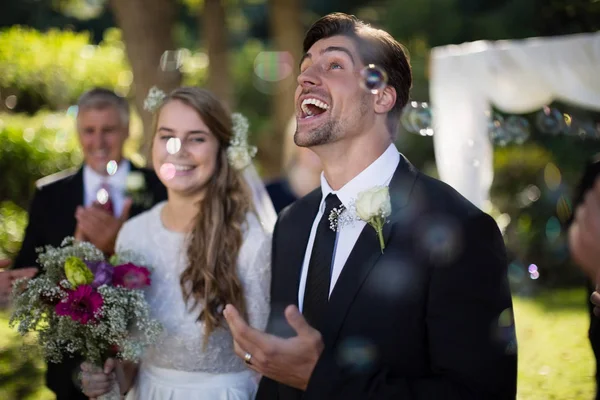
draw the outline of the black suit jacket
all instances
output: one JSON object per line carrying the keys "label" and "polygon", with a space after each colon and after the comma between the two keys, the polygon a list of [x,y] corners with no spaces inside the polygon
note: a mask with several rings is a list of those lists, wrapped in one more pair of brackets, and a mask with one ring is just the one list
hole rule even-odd
{"label": "black suit jacket", "polygon": [[[351,253],[331,294],[320,331],[325,345],[305,392],[294,389],[265,378],[261,380],[257,400],[325,399],[482,400],[515,398],[517,371],[516,340],[511,314],[512,304],[507,278],[507,263],[503,239],[493,219],[466,200],[448,185],[422,174],[402,157],[390,185],[392,213],[383,231],[386,246],[383,255],[373,228],[366,225]],[[322,195],[319,189],[282,211],[274,232],[273,246],[271,298],[272,308],[267,331],[283,336],[292,334],[284,322],[283,309],[290,304],[298,304],[297,294],[306,246]]]}
{"label": "black suit jacket", "polygon": [[[38,266],[36,248],[48,245],[59,246],[65,237],[74,235],[76,226],[75,211],[78,206],[83,205],[84,198],[83,167],[74,173],[53,181],[47,184],[38,186],[29,209],[29,221],[21,249],[14,262],[14,268]],[[55,364],[49,363],[46,376],[47,386],[56,393],[59,400],[87,399],[73,383],[78,372],[80,360],[66,358],[62,364]],[[152,170],[136,168],[131,162],[131,172],[140,172],[144,175],[145,183],[144,196],[138,196],[147,201],[141,202],[133,202],[130,212],[130,218],[148,209],[148,207],[167,198],[166,189]]]}

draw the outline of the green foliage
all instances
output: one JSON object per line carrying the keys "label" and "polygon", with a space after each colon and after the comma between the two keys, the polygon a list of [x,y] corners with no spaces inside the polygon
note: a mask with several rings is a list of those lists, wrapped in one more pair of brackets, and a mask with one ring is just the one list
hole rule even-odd
{"label": "green foliage", "polygon": [[543,287],[561,287],[579,285],[584,281],[581,271],[569,260],[567,241],[568,221],[573,211],[571,201],[574,190],[582,174],[585,160],[600,150],[600,143],[595,140],[584,140],[574,137],[541,135],[534,131],[532,139],[523,145],[496,148],[494,154],[494,180],[490,194],[492,202],[502,213],[506,213],[511,219],[505,233],[505,240],[512,260],[511,271],[515,276],[528,277],[527,265],[536,264],[541,275],[535,285],[526,280],[517,279],[515,290],[520,291]]}
{"label": "green foliage", "polygon": [[46,32],[40,32],[32,29],[15,26],[0,32],[0,92],[4,100],[9,95],[16,95],[18,100],[16,109],[31,112],[37,111],[40,107],[47,107],[54,110],[65,108],[74,103],[83,92],[95,86],[103,86],[114,90],[123,95],[128,95],[133,78],[126,61],[124,49],[117,30],[107,30],[104,41],[99,46],[91,45],[89,35],[85,33],[76,33],[53,29]]}
{"label": "green foliage", "polygon": [[5,201],[0,203],[0,259],[8,258],[11,259],[17,254],[23,239],[24,231],[28,221],[27,211],[10,201]]}
{"label": "green foliage", "polygon": [[38,351],[33,348],[29,339],[25,341],[28,345],[24,347],[24,340],[20,337],[16,331],[8,327],[8,315],[3,312],[0,315],[0,397],[4,400],[50,400],[55,398],[52,392],[44,387],[44,372],[45,366],[43,360]]}
{"label": "green foliage", "polygon": [[35,189],[35,181],[44,176],[78,165],[81,161],[81,155],[73,128],[74,124],[73,118],[64,114],[41,112],[33,116],[0,114],[0,256],[14,256],[19,249],[27,219],[26,211]]}
{"label": "green foliage", "polygon": [[72,118],[64,114],[56,114],[45,112],[41,112],[32,117],[17,115],[0,114],[0,173],[2,177],[0,181],[0,199],[9,199],[21,207],[26,209],[34,189],[34,181],[42,177],[71,167],[81,162],[81,155],[73,129],[74,123]]}

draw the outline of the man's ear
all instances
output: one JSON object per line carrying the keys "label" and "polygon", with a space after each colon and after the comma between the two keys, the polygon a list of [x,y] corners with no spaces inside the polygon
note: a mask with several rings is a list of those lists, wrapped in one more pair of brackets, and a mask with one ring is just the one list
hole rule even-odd
{"label": "man's ear", "polygon": [[375,96],[375,112],[379,114],[383,114],[389,112],[394,106],[396,102],[396,90],[391,86],[387,85],[384,89],[378,92]]}

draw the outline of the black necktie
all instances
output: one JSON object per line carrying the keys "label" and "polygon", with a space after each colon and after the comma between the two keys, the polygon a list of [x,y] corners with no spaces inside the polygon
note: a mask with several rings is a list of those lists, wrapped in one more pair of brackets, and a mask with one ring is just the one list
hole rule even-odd
{"label": "black necktie", "polygon": [[336,208],[340,211],[341,202],[335,194],[331,193],[325,199],[326,208],[317,229],[309,264],[303,303],[303,314],[309,324],[318,329],[320,326],[320,320],[328,301],[331,276],[331,268],[336,235],[336,231],[332,230],[329,218],[331,211]]}

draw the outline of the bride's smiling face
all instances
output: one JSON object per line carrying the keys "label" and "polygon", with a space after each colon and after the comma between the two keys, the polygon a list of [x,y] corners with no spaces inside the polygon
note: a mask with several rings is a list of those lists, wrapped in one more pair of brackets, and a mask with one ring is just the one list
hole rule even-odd
{"label": "bride's smiling face", "polygon": [[160,179],[170,193],[175,193],[186,196],[202,196],[207,184],[215,173],[216,169],[219,147],[218,140],[195,110],[180,100],[171,100],[161,108],[157,123],[153,141],[152,156],[154,167]]}

